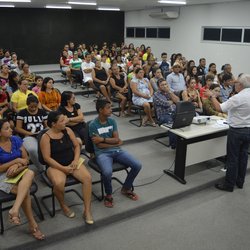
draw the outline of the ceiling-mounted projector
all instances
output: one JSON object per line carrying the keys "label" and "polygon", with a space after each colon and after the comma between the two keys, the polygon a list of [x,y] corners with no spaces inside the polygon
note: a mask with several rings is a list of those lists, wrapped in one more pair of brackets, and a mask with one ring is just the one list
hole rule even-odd
{"label": "ceiling-mounted projector", "polygon": [[153,18],[168,19],[175,19],[179,17],[179,13],[175,11],[168,11],[164,12],[153,12],[148,15]]}

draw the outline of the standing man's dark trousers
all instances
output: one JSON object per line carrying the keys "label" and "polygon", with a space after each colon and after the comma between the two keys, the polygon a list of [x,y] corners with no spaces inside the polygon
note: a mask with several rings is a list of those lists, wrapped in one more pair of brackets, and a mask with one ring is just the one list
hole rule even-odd
{"label": "standing man's dark trousers", "polygon": [[242,188],[244,183],[246,172],[248,160],[248,149],[250,141],[250,128],[247,127],[243,128],[232,128],[231,126],[228,132],[227,145],[227,169],[225,181],[225,186],[226,186],[233,189],[236,184],[239,188]]}

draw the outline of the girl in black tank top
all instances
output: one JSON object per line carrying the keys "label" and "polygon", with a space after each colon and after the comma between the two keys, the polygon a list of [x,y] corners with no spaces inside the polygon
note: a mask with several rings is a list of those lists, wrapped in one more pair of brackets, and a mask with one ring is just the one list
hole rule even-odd
{"label": "girl in black tank top", "polygon": [[51,159],[52,158],[59,163],[64,166],[68,166],[74,159],[74,149],[73,144],[68,134],[66,129],[62,131],[63,133],[63,137],[60,139],[53,139],[48,135],[50,134],[46,133],[50,138],[51,155]]}

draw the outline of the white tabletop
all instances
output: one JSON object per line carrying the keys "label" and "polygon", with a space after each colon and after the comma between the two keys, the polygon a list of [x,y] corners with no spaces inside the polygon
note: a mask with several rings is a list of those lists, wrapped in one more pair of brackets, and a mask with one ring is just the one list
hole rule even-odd
{"label": "white tabletop", "polygon": [[170,129],[164,126],[160,126],[163,128],[169,130],[173,133],[183,138],[188,139],[189,139],[205,135],[216,133],[222,131],[228,130],[229,128],[228,123],[227,125],[226,120],[221,118],[222,117],[215,116],[211,116],[209,121],[205,124],[192,124],[189,126],[177,129]]}

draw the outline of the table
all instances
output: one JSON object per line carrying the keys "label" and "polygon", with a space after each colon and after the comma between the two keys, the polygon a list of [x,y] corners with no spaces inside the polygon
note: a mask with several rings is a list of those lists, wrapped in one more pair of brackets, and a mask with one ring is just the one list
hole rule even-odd
{"label": "table", "polygon": [[177,143],[175,159],[175,166],[174,171],[168,170],[164,170],[164,172],[178,181],[183,184],[186,184],[185,175],[185,167],[191,165],[226,155],[226,151],[227,133],[229,127],[226,122],[222,118],[215,116],[211,116],[209,121],[205,124],[192,124],[186,127],[177,129],[170,129],[162,125],[161,127],[172,132],[177,135]]}

